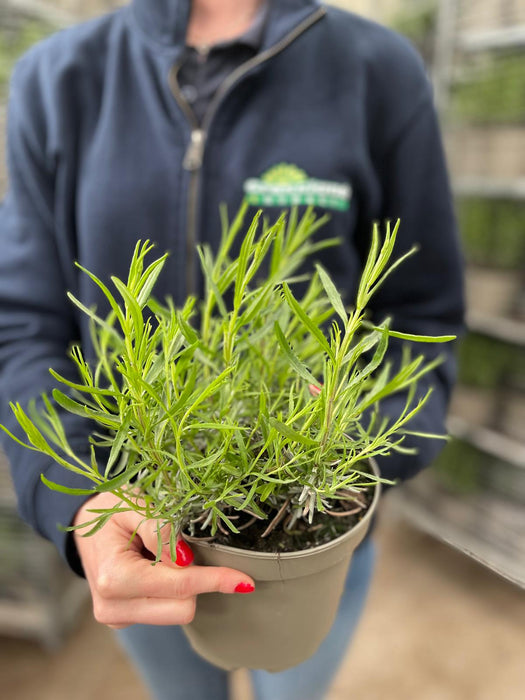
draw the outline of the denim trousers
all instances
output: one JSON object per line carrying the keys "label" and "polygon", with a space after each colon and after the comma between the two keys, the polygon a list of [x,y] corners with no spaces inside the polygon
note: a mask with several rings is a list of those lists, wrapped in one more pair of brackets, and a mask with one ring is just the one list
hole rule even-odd
{"label": "denim trousers", "polygon": [[[303,663],[282,672],[274,673],[258,670],[249,671],[256,700],[320,700],[324,698],[346,652],[364,607],[373,572],[375,557],[375,548],[371,538],[367,537],[354,553],[349,570],[337,615],[331,630],[314,655]],[[210,664],[193,651],[181,628],[177,626],[134,625],[114,632],[118,640],[137,669],[154,700],[228,700],[229,694],[228,673]]]}

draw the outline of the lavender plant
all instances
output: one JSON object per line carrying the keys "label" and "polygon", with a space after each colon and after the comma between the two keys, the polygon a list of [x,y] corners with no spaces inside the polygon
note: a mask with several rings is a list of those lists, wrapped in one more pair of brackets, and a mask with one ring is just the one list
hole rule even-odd
{"label": "lavender plant", "polygon": [[[405,449],[403,442],[411,420],[429,398],[414,399],[418,381],[441,360],[426,363],[423,356],[405,358],[397,371],[385,360],[390,336],[415,342],[447,342],[454,336],[428,337],[392,331],[388,317],[375,326],[366,319],[368,300],[413,250],[390,264],[399,226],[387,223],[383,241],[378,225],[374,225],[370,251],[361,278],[353,308],[346,308],[328,273],[319,264],[312,275],[297,274],[307,259],[323,248],[338,242],[313,238],[325,221],[309,210],[299,219],[296,210],[269,226],[257,213],[243,238],[237,256],[231,253],[242,232],[246,206],[229,225],[224,212],[222,241],[215,255],[207,245],[198,248],[206,289],[201,303],[189,296],[181,309],[152,296],[167,255],[145,264],[153,245],[138,241],[126,281],[112,277],[113,289],[81,267],[107,298],[111,311],[103,318],[69,293],[72,302],[90,318],[96,361],[89,364],[78,345],[70,350],[80,378],[75,382],[49,370],[62,388],[43,398],[43,408],[11,406],[29,441],[22,445],[48,455],[66,469],[86,477],[93,487],[75,490],[40,477],[49,488],[65,493],[89,495],[112,491],[121,501],[111,509],[92,509],[93,519],[75,528],[90,528],[83,536],[95,534],[117,511],[132,510],[159,522],[157,562],[162,554],[161,527],[168,525],[172,560],[180,530],[194,534],[239,533],[240,516],[268,521],[263,537],[279,526],[289,533],[300,523],[311,527],[316,514],[337,514],[342,503],[359,510],[364,504],[360,495],[378,480],[368,467],[369,458]],[[92,421],[90,461],[74,453],[63,427],[60,408]],[[395,420],[381,418],[381,401],[397,391],[406,393],[406,404]],[[98,448],[105,448],[106,460],[100,464]],[[295,296],[299,280],[306,291]]]}

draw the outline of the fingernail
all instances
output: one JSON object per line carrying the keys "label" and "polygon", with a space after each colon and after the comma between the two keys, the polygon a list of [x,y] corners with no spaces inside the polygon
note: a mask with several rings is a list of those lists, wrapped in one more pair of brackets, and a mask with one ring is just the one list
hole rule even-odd
{"label": "fingernail", "polygon": [[194,556],[192,551],[188,545],[184,540],[179,540],[176,546],[176,553],[177,555],[175,564],[182,567],[190,565],[193,562]]}
{"label": "fingernail", "polygon": [[308,387],[309,391],[313,397],[318,396],[321,394],[322,385],[319,387],[313,384],[309,384]]}
{"label": "fingernail", "polygon": [[234,592],[239,593],[252,593],[255,589],[255,587],[250,583],[241,582],[235,587]]}

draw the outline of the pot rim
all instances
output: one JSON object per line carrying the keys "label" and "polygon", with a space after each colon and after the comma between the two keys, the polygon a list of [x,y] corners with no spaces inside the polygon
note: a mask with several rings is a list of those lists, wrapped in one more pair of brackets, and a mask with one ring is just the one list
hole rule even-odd
{"label": "pot rim", "polygon": [[[381,484],[378,480],[375,485],[373,498],[364,517],[350,529],[343,534],[335,538],[324,544],[306,549],[289,552],[263,552],[256,550],[243,549],[206,541],[202,538],[194,537],[182,533],[183,538],[191,545],[213,550],[218,552],[229,553],[241,558],[256,558],[260,560],[268,560],[283,559],[292,560],[306,557],[313,556],[339,546],[341,542],[354,536],[357,531],[366,528],[376,509],[381,493]],[[377,463],[373,458],[369,458],[368,461],[375,476],[380,479],[380,472]]]}

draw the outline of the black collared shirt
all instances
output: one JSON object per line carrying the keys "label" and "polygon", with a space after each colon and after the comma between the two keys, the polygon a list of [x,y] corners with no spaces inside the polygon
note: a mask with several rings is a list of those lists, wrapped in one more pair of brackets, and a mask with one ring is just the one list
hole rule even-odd
{"label": "black collared shirt", "polygon": [[218,88],[231,72],[257,54],[261,46],[268,12],[268,1],[260,9],[254,21],[247,31],[234,39],[218,43],[208,47],[185,47],[182,63],[178,73],[178,82],[182,93],[195,115],[199,124],[201,124],[208,107]]}

